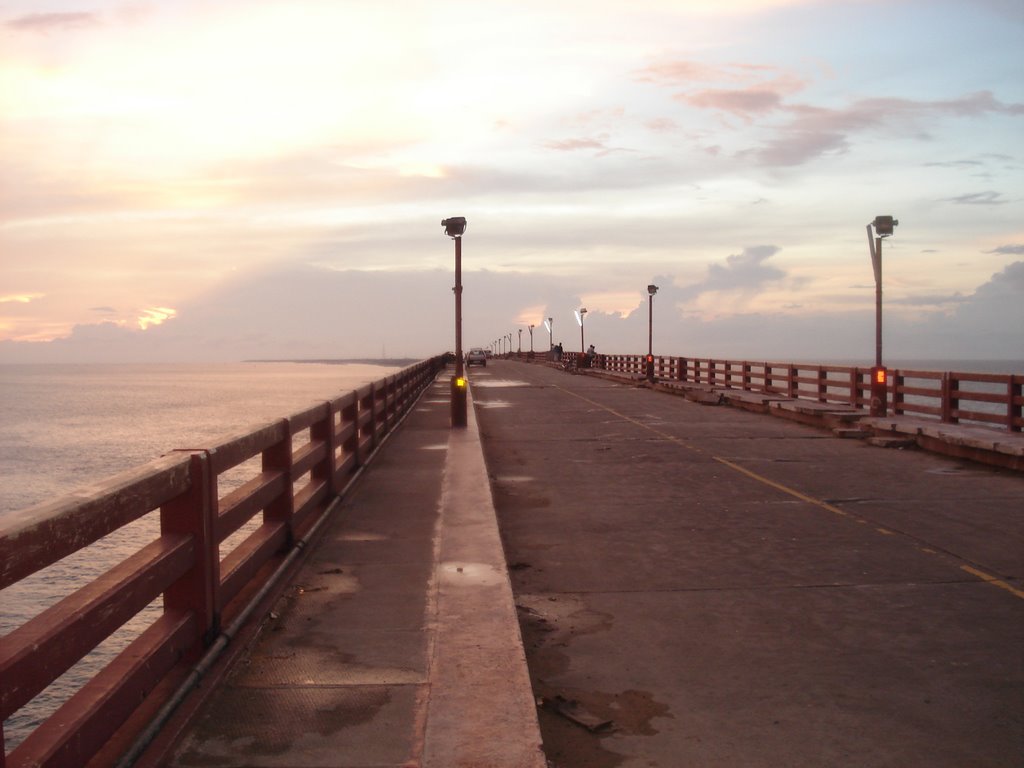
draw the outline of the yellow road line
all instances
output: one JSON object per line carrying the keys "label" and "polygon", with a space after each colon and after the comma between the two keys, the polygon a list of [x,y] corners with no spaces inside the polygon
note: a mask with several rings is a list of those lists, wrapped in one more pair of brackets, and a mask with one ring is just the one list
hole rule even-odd
{"label": "yellow road line", "polygon": [[[855,518],[849,513],[820,499],[813,497],[759,474],[723,457],[711,456],[711,459],[748,477],[783,493],[842,517],[855,520],[860,523],[866,523],[863,519]],[[678,437],[662,431],[596,401],[555,385],[562,391],[674,443],[697,453],[705,453],[702,449],[696,447]],[[961,569],[977,577],[983,581],[1003,589],[1024,600],[1024,591],[1017,589],[1003,580],[967,565],[960,565]],[[897,535],[894,531],[876,526],[877,531],[884,535]],[[919,551],[935,555],[940,553],[925,547],[918,547]]]}
{"label": "yellow road line", "polygon": [[1016,588],[1005,581],[967,565],[960,565],[961,569],[977,577],[983,581],[1003,589],[1020,598],[1024,599],[1024,591]]}
{"label": "yellow road line", "polygon": [[849,513],[824,501],[808,495],[763,476],[724,458],[715,456],[713,459],[717,462],[727,466],[757,481],[796,498],[843,517],[851,517]]}

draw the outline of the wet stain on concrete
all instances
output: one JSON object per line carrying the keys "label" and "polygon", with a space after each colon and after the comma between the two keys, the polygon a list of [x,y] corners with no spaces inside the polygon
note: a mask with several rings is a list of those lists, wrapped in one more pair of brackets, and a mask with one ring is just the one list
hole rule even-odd
{"label": "wet stain on concrete", "polygon": [[[635,690],[611,692],[566,687],[557,683],[558,678],[569,670],[570,658],[567,649],[574,639],[590,634],[606,631],[612,627],[613,616],[588,609],[580,596],[520,595],[517,608],[534,694],[538,703],[538,716],[545,752],[551,768],[613,768],[622,764],[628,757],[613,750],[616,735],[650,736],[659,733],[651,721],[660,717],[673,718],[667,705],[656,701],[650,692]],[[573,702],[595,719],[612,721],[611,727],[595,732],[587,729],[544,703],[559,699]]]}

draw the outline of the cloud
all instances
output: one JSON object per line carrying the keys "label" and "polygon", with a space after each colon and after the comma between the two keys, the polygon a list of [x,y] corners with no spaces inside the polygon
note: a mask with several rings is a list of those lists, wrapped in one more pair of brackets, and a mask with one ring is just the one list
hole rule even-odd
{"label": "cloud", "polygon": [[[983,298],[1006,297],[1020,299],[1024,294],[1024,260],[1012,263],[996,274],[985,284],[978,288],[975,295]],[[1022,324],[1015,327],[1019,331],[1024,325]],[[1019,306],[1024,312],[1024,301]]]}
{"label": "cloud", "polygon": [[1024,255],[1024,244],[1007,244],[985,252],[986,253],[990,253],[1012,255]]}
{"label": "cloud", "polygon": [[[796,166],[827,154],[847,152],[857,134],[869,131],[883,131],[902,137],[928,138],[934,120],[943,117],[975,117],[987,114],[1024,115],[1024,104],[1000,102],[991,91],[979,91],[951,99],[924,101],[902,98],[873,98],[857,100],[842,108],[827,108],[789,101],[793,95],[805,90],[808,84],[806,79],[776,67],[752,64],[709,65],[695,60],[672,60],[652,64],[634,73],[635,80],[673,89],[708,83],[728,86],[675,91],[672,99],[699,110],[723,113],[741,118],[747,125],[759,121],[771,134],[760,147],[739,152],[739,156],[752,158],[761,165],[772,167]],[[981,164],[976,161],[953,161],[933,164],[951,167]]]}
{"label": "cloud", "polygon": [[676,87],[694,82],[749,82],[752,78],[767,74],[779,74],[781,70],[772,66],[747,63],[736,63],[714,66],[691,60],[673,60],[656,63],[643,68],[634,73],[635,79],[641,82],[647,82],[663,86]]}
{"label": "cloud", "polygon": [[16,31],[41,32],[56,31],[81,28],[93,26],[99,23],[99,19],[95,14],[82,12],[65,12],[63,13],[44,13],[30,14],[18,17],[5,22],[5,26]]}
{"label": "cloud", "polygon": [[151,307],[143,310],[141,315],[137,319],[138,326],[141,330],[145,330],[151,327],[160,325],[174,318],[177,313],[176,309],[164,307]]}
{"label": "cloud", "polygon": [[609,136],[604,134],[596,138],[580,138],[545,142],[544,146],[549,149],[560,151],[567,151],[571,152],[588,149],[608,150],[605,142]]}
{"label": "cloud", "polygon": [[779,251],[778,247],[771,245],[748,247],[740,254],[735,254],[727,257],[725,266],[713,264],[709,266],[708,278],[704,285],[710,290],[756,290],[765,283],[783,278],[786,272],[764,263]]}
{"label": "cloud", "polygon": [[788,166],[799,165],[830,152],[845,152],[855,134],[873,130],[893,132],[900,135],[914,135],[925,139],[929,122],[944,116],[979,116],[987,113],[1024,114],[1024,104],[1004,105],[987,92],[981,92],[956,99],[930,102],[905,99],[866,99],[857,101],[843,109],[827,109],[804,105],[782,105],[779,109],[792,115],[792,119],[775,130],[775,136],[758,149],[747,153],[764,166]]}
{"label": "cloud", "polygon": [[953,161],[933,162],[924,163],[924,167],[956,168],[969,167],[977,167],[985,165],[981,161],[975,160],[957,160]]}
{"label": "cloud", "polygon": [[[305,265],[281,265],[238,280],[178,308],[177,316],[145,330],[108,322],[76,326],[70,337],[52,342],[0,342],[0,362],[196,362],[250,359],[324,358],[433,355],[453,346],[452,274],[448,269],[392,271],[339,270]],[[677,285],[672,274],[641,275],[630,312],[592,310],[587,316],[586,339],[608,353],[643,352],[647,343],[647,281],[661,286],[653,304],[656,353],[701,357],[825,361],[838,358],[872,360],[874,349],[874,309],[861,303],[851,309],[835,306],[811,313],[794,301],[789,311],[746,313],[737,302],[724,302],[714,317],[701,318],[691,310],[694,293],[717,291],[756,292],[787,276],[768,262],[779,250],[773,246],[754,246],[709,266],[706,278],[695,285]],[[1017,261],[995,274],[973,292],[892,302],[886,317],[886,350],[893,358],[965,358],[1024,359],[1024,261]],[[488,345],[501,335],[533,322],[536,349],[545,349],[549,336],[543,329],[543,317],[555,317],[553,340],[574,349],[580,333],[571,313],[598,284],[584,278],[543,273],[473,270],[464,272],[464,346]],[[940,305],[945,311],[920,311]]]}
{"label": "cloud", "polygon": [[766,284],[786,278],[785,271],[765,263],[781,249],[772,245],[760,245],[745,248],[742,253],[728,256],[724,264],[709,264],[705,279],[687,286],[681,291],[680,300],[691,300],[702,294],[710,292],[739,292],[749,295],[758,293]]}
{"label": "cloud", "polygon": [[[932,121],[942,117],[975,117],[991,114],[1014,116],[1024,115],[1024,103],[1002,103],[989,91],[980,91],[952,99],[925,101],[902,98],[874,98],[857,100],[843,108],[823,108],[811,104],[791,103],[786,99],[806,88],[805,79],[770,68],[732,66],[716,68],[693,62],[671,62],[646,68],[636,75],[639,80],[672,86],[699,81],[746,81],[740,88],[711,88],[675,93],[673,99],[696,109],[730,114],[750,123],[772,116],[789,118],[778,124],[764,124],[773,135],[758,148],[741,152],[740,157],[750,157],[764,166],[798,166],[827,153],[846,152],[856,134],[874,130],[923,139],[929,138]],[[974,161],[954,161],[951,165],[978,164]],[[759,79],[765,72],[774,75],[769,79]]]}
{"label": "cloud", "polygon": [[951,198],[947,198],[946,202],[965,205],[1004,205],[1007,201],[1002,198],[1002,194],[994,191],[985,191],[987,192],[971,193],[962,195]]}
{"label": "cloud", "polygon": [[970,300],[962,294],[958,293],[943,295],[929,295],[925,294],[894,298],[887,299],[889,304],[901,306],[922,307],[939,307],[960,304]]}
{"label": "cloud", "polygon": [[575,138],[557,141],[548,141],[543,144],[545,148],[561,152],[575,152],[583,150],[596,150],[595,157],[604,157],[616,152],[632,152],[629,148],[608,146],[607,142],[609,134],[600,134],[595,137]]}
{"label": "cloud", "polygon": [[767,88],[757,87],[743,90],[710,90],[700,91],[693,94],[681,94],[678,99],[692,106],[703,109],[715,109],[732,113],[750,121],[755,114],[771,112],[778,109],[782,102],[782,95]]}
{"label": "cloud", "polygon": [[26,293],[24,294],[13,294],[2,296],[0,296],[0,304],[10,303],[27,304],[46,295],[42,293]]}

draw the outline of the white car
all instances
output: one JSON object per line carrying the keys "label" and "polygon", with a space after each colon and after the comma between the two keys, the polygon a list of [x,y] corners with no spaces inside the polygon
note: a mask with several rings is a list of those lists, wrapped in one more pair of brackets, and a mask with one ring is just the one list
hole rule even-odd
{"label": "white car", "polygon": [[467,354],[465,360],[466,366],[469,367],[475,364],[486,367],[487,361],[487,356],[485,352],[482,348],[471,348]]}

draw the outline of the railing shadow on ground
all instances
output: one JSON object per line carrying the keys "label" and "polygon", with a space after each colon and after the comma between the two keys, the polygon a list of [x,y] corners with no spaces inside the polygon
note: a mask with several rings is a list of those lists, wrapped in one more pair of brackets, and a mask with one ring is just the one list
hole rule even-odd
{"label": "railing shadow on ground", "polygon": [[77,588],[0,638],[0,723],[33,707],[49,687],[128,622],[138,628],[106,664],[86,665],[74,690],[21,724],[11,752],[0,726],[0,766],[85,766],[116,735],[125,742],[124,729],[142,729],[212,646],[231,641],[224,629],[245,618],[248,607],[280,566],[325,519],[330,508],[370,455],[444,366],[443,358],[437,356],[341,396],[199,448],[183,449],[63,497],[0,518],[0,591],[35,577],[46,580],[46,569],[139,521],[149,521],[149,536],[129,554],[100,568],[95,578],[75,579]]}

